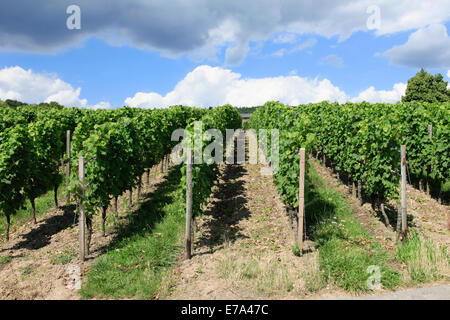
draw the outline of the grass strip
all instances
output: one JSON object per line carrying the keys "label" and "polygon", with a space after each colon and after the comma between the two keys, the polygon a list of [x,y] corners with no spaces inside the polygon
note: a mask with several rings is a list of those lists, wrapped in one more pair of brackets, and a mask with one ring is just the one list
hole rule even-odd
{"label": "grass strip", "polygon": [[357,220],[353,213],[350,205],[343,195],[329,187],[323,179],[319,177],[314,168],[310,165],[307,175],[307,185],[305,197],[306,201],[306,215],[308,230],[307,232],[311,235],[319,249],[319,262],[322,275],[328,283],[332,283],[352,293],[363,293],[371,290],[368,283],[375,284],[372,280],[377,275],[368,267],[373,266],[380,271],[380,283],[384,288],[393,289],[401,283],[401,273],[389,266],[389,262],[395,259],[382,245],[373,239],[362,223]]}
{"label": "grass strip", "polygon": [[80,292],[84,299],[94,298],[125,298],[148,299],[154,298],[162,288],[167,288],[172,267],[176,264],[177,258],[183,247],[181,246],[184,235],[185,219],[185,204],[179,187],[181,175],[180,168],[176,167],[170,171],[166,181],[157,185],[154,193],[146,196],[148,200],[144,201],[137,211],[128,216],[129,221],[120,228],[118,235],[111,243],[104,254],[95,262],[86,275],[87,279],[84,283]]}
{"label": "grass strip", "polygon": [[444,279],[448,281],[450,279],[449,258],[446,247],[441,247],[415,230],[410,230],[406,239],[398,245],[395,253],[397,260],[403,263],[407,266],[408,274],[413,285],[421,283],[425,283]]}

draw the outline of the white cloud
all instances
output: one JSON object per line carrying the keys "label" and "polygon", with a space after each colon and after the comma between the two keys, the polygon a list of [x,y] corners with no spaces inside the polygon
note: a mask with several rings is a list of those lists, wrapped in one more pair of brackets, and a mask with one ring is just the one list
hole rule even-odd
{"label": "white cloud", "polygon": [[105,101],[102,101],[97,104],[92,106],[88,106],[87,108],[92,109],[111,109],[112,107],[110,103]]}
{"label": "white cloud", "polygon": [[286,54],[287,50],[284,48],[282,48],[278,50],[273,53],[272,52],[272,56],[277,57],[282,57]]}
{"label": "white cloud", "polygon": [[[447,78],[450,78],[450,70],[448,70],[447,74]],[[450,81],[447,86],[447,90],[448,88],[450,91]]]}
{"label": "white cloud", "polygon": [[249,50],[249,47],[248,42],[242,42],[237,45],[232,47],[228,47],[226,50],[225,55],[225,65],[228,66],[236,65],[242,62]]}
{"label": "white cloud", "polygon": [[324,100],[335,101],[340,103],[365,101],[375,103],[394,103],[400,101],[406,90],[407,83],[395,83],[392,90],[377,90],[372,86],[361,92],[357,97],[351,98],[343,91],[326,79],[321,80],[304,78],[297,76],[297,70],[292,70],[288,76],[283,76],[267,78],[242,78],[240,74],[227,69],[204,65],[196,68],[177,84],[173,90],[164,96],[154,92],[147,93],[141,92],[136,93],[134,97],[130,97],[125,100],[125,104],[133,107],[162,108],[172,105],[180,104],[201,107],[216,106],[228,103],[234,106],[259,106],[272,99],[290,105],[319,102]]}
{"label": "white cloud", "polygon": [[13,67],[6,67],[0,70],[0,100],[13,99],[28,103],[35,103],[55,101],[65,106],[71,106],[84,107],[88,104],[86,99],[80,99],[81,88],[74,89],[71,85],[53,75],[42,74],[34,73],[31,69],[25,70],[18,66]]}
{"label": "white cloud", "polygon": [[88,105],[87,99],[80,99],[81,88],[74,89],[71,85],[58,78],[52,74],[41,74],[33,72],[31,69],[26,70],[18,66],[13,67],[6,67],[0,70],[0,100],[12,99],[28,103],[33,103],[50,102],[54,101],[67,107],[78,107],[96,109],[108,109],[113,107],[109,102],[103,101],[95,105]]}
{"label": "white cloud", "polygon": [[400,0],[394,2],[390,0],[381,0],[377,1],[369,0],[365,2],[369,7],[369,4],[379,5],[381,13],[380,29],[375,32],[379,35],[390,34],[403,31],[413,30],[426,27],[427,25],[443,23],[449,21],[450,15],[450,2],[446,0],[425,1],[421,0]]}
{"label": "white cloud", "polygon": [[384,90],[377,91],[373,86],[370,87],[359,94],[358,96],[350,100],[353,102],[360,102],[364,101],[374,103],[395,103],[401,100],[401,96],[405,95],[407,84],[403,83],[394,84],[393,89],[388,91]]}
{"label": "white cloud", "polygon": [[272,56],[278,57],[282,57],[286,54],[290,54],[294,53],[299,52],[305,49],[314,47],[317,42],[317,40],[313,38],[304,41],[290,49],[282,48],[273,53],[272,52]]}
{"label": "white cloud", "polygon": [[321,80],[302,78],[295,75],[253,79],[243,79],[240,74],[232,72],[231,70],[204,65],[196,68],[177,84],[173,90],[164,96],[154,92],[147,93],[141,92],[136,93],[134,97],[130,97],[125,100],[125,104],[134,107],[142,107],[155,108],[179,104],[202,107],[222,105],[228,103],[235,106],[254,106],[261,105],[270,100],[276,100],[291,105],[297,105],[302,103],[317,102],[324,100],[343,102],[347,100],[346,94],[326,79]]}
{"label": "white cloud", "polygon": [[301,51],[305,49],[314,47],[316,45],[317,41],[316,39],[312,38],[303,42],[296,46],[290,51],[291,53]]}
{"label": "white cloud", "polygon": [[422,67],[427,68],[439,68],[450,67],[450,39],[448,36],[446,27],[441,24],[434,24],[418,30],[410,35],[407,42],[403,45],[395,46],[391,49],[385,52],[384,54],[390,57],[391,64],[402,65],[414,68],[418,68]]}
{"label": "white cloud", "polygon": [[294,33],[282,33],[278,35],[273,39],[274,44],[275,43],[280,44],[289,43],[293,43],[296,41],[297,35]]}
{"label": "white cloud", "polygon": [[343,59],[340,57],[334,54],[331,54],[321,59],[320,64],[324,64],[334,66],[332,67],[340,68],[344,66]]}

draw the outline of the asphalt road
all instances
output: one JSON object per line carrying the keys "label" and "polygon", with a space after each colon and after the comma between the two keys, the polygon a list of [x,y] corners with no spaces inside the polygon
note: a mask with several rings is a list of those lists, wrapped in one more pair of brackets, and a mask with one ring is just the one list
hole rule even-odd
{"label": "asphalt road", "polygon": [[338,300],[450,300],[450,285],[438,285],[440,286],[435,286],[415,289],[411,289],[400,291],[379,295],[370,295],[358,297],[342,297]]}

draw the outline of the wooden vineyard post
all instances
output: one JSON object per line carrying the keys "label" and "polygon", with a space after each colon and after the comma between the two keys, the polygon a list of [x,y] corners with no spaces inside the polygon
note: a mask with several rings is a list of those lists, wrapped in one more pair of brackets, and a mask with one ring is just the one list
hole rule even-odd
{"label": "wooden vineyard post", "polygon": [[139,179],[139,183],[137,187],[137,199],[138,201],[141,197],[141,193],[142,183],[141,179],[142,180],[141,176]]}
{"label": "wooden vineyard post", "polygon": [[186,259],[191,259],[192,235],[192,224],[191,226],[192,220],[192,152],[189,148],[187,156],[186,171],[186,220],[185,243],[185,255]]}
{"label": "wooden vineyard post", "polygon": [[351,175],[347,175],[347,181],[348,193],[351,194],[352,194],[351,183],[352,178]]}
{"label": "wooden vineyard post", "polygon": [[407,235],[406,234],[407,226],[407,217],[406,196],[406,180],[407,182],[406,175],[406,147],[405,145],[401,145],[401,216],[402,220],[401,225],[401,231],[403,236]]}
{"label": "wooden vineyard post", "polygon": [[85,247],[86,243],[85,238],[85,219],[84,204],[81,202],[84,200],[85,184],[85,176],[84,157],[79,157],[79,173],[78,175],[81,182],[81,200],[79,206],[79,231],[80,253],[80,257],[81,261],[85,261]]}
{"label": "wooden vineyard post", "polygon": [[[427,184],[427,194],[430,195],[431,195],[431,182],[430,175],[433,168],[433,164],[427,166],[427,178],[426,176]],[[432,141],[432,124],[428,125],[428,129],[429,137],[430,141]]]}
{"label": "wooden vineyard post", "polygon": [[[70,130],[67,130],[66,135],[66,150],[67,160],[66,179],[66,189],[68,189],[70,176],[70,172],[71,168],[70,169],[71,153],[71,135]],[[70,202],[70,191],[67,191],[67,203]]]}
{"label": "wooden vineyard post", "polygon": [[363,204],[362,191],[362,182],[363,181],[359,180],[357,182],[357,198],[359,199],[359,203],[362,207]]}
{"label": "wooden vineyard post", "polygon": [[119,217],[118,212],[118,198],[116,195],[114,198],[114,210],[116,219],[120,218]]}
{"label": "wooden vineyard post", "polygon": [[[442,188],[441,184],[439,184],[438,197],[438,203],[441,204],[442,204]],[[432,144],[433,136],[433,131],[431,123],[429,126],[428,124],[429,138]],[[431,195],[431,179],[428,177],[427,179],[427,189],[428,195]],[[428,176],[429,176],[434,169],[434,164],[433,162],[428,166],[427,175]]]}
{"label": "wooden vineyard post", "polygon": [[301,148],[300,151],[299,155],[300,155],[299,159],[300,163],[299,164],[300,168],[299,179],[299,200],[298,223],[298,244],[300,252],[302,252],[303,244],[303,237],[304,229],[303,231],[304,225],[303,227],[304,213],[304,194],[305,172],[305,148]]}

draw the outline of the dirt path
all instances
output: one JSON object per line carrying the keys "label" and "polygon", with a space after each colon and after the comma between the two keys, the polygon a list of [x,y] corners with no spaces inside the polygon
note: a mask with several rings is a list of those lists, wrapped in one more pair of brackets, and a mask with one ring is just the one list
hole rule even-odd
{"label": "dirt path", "polygon": [[[91,253],[83,264],[78,258],[78,224],[75,220],[74,205],[70,206],[62,206],[56,209],[52,209],[39,219],[36,225],[30,222],[21,226],[11,234],[11,240],[7,243],[2,243],[0,247],[0,259],[6,262],[0,263],[0,300],[7,299],[79,299],[78,291],[67,288],[68,266],[78,267],[82,274],[87,270],[115,236],[117,223],[126,222],[125,215],[130,210],[124,210],[119,217],[119,222],[115,221],[114,214],[108,210],[107,217],[107,234],[105,238],[101,234],[101,221],[99,214],[95,216],[93,226],[94,230],[91,242]],[[152,186],[162,181],[163,177],[155,167],[151,176],[150,187],[144,191],[152,191]],[[127,198],[121,197],[118,202],[119,211],[126,206]]]}
{"label": "dirt path", "polygon": [[[181,262],[178,272],[174,272],[175,287],[168,299],[298,299],[305,296],[305,281],[303,275],[307,268],[311,270],[318,270],[317,252],[312,252],[299,257],[293,256],[294,233],[271,176],[261,176],[259,165],[243,164],[245,165],[227,165],[221,168],[223,174],[214,191],[212,198],[204,216],[197,219],[197,231],[195,235],[194,255],[191,260]],[[332,293],[337,294],[341,290],[334,288],[329,288],[320,292],[320,296],[328,296]]]}

